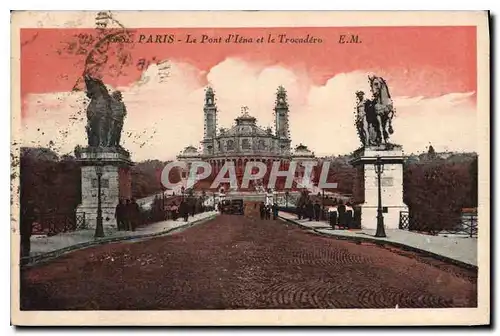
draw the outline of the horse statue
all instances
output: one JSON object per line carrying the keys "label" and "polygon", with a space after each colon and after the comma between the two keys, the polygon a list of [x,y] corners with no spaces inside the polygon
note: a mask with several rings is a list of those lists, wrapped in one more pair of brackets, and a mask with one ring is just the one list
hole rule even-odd
{"label": "horse statue", "polygon": [[86,88],[86,94],[89,99],[90,97],[90,102],[87,108],[87,124],[86,128],[89,147],[108,147],[108,138],[110,115],[110,96],[107,89],[101,80],[94,78],[87,74],[84,77]]}
{"label": "horse statue", "polygon": [[374,110],[377,122],[377,144],[383,143],[387,144],[389,139],[389,135],[393,134],[392,121],[394,114],[393,104],[387,84],[383,78],[376,76],[368,76],[373,98],[371,102]]}
{"label": "horse statue", "polygon": [[86,128],[89,147],[119,147],[120,138],[123,125],[123,121],[126,114],[126,109],[122,99],[121,93],[117,90],[110,95],[107,88],[101,80],[86,74],[84,77],[87,97],[91,99],[87,109],[87,124]]}

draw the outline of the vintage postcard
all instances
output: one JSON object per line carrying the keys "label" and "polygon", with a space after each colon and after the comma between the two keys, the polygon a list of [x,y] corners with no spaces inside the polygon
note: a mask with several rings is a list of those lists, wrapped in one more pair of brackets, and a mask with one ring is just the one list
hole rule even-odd
{"label": "vintage postcard", "polygon": [[490,323],[490,188],[489,15],[485,12],[136,12],[104,11],[96,12],[12,12],[12,223],[12,323],[18,325],[276,325],[280,326],[437,325],[483,325]]}

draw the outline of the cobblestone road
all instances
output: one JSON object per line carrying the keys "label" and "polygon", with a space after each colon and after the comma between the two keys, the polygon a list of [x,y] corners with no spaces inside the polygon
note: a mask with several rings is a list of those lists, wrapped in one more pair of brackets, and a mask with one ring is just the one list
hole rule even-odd
{"label": "cobblestone road", "polygon": [[121,310],[185,309],[292,308],[389,308],[450,307],[475,307],[477,303],[476,273],[406,252],[319,236],[282,221],[264,221],[238,216],[222,215],[213,220],[178,233],[163,237],[134,242],[115,243],[74,252],[49,263],[27,269],[22,272],[21,308],[27,310],[82,309]]}

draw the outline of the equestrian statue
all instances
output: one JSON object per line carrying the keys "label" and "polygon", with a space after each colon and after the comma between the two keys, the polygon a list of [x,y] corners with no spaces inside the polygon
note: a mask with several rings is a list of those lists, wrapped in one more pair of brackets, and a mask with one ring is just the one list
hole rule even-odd
{"label": "equestrian statue", "polygon": [[87,124],[86,128],[89,147],[121,148],[120,141],[124,118],[127,114],[125,105],[122,101],[122,96],[119,91],[115,91],[110,95],[107,88],[100,79],[94,78],[87,74],[84,78],[86,86],[86,96],[91,99],[87,109]]}
{"label": "equestrian statue", "polygon": [[356,91],[357,102],[356,109],[356,126],[360,140],[364,146],[378,146],[389,143],[389,137],[394,131],[392,125],[392,119],[394,116],[394,111],[393,104],[387,84],[383,78],[375,76],[368,76],[372,95],[372,99],[366,99],[363,91]]}

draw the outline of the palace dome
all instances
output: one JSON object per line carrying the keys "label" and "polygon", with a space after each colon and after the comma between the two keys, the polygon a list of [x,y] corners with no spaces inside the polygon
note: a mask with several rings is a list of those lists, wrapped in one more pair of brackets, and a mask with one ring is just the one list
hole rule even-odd
{"label": "palace dome", "polygon": [[235,119],[236,123],[233,127],[221,134],[228,137],[253,135],[268,136],[272,136],[270,134],[256,124],[256,118],[250,115],[245,111],[242,115]]}

